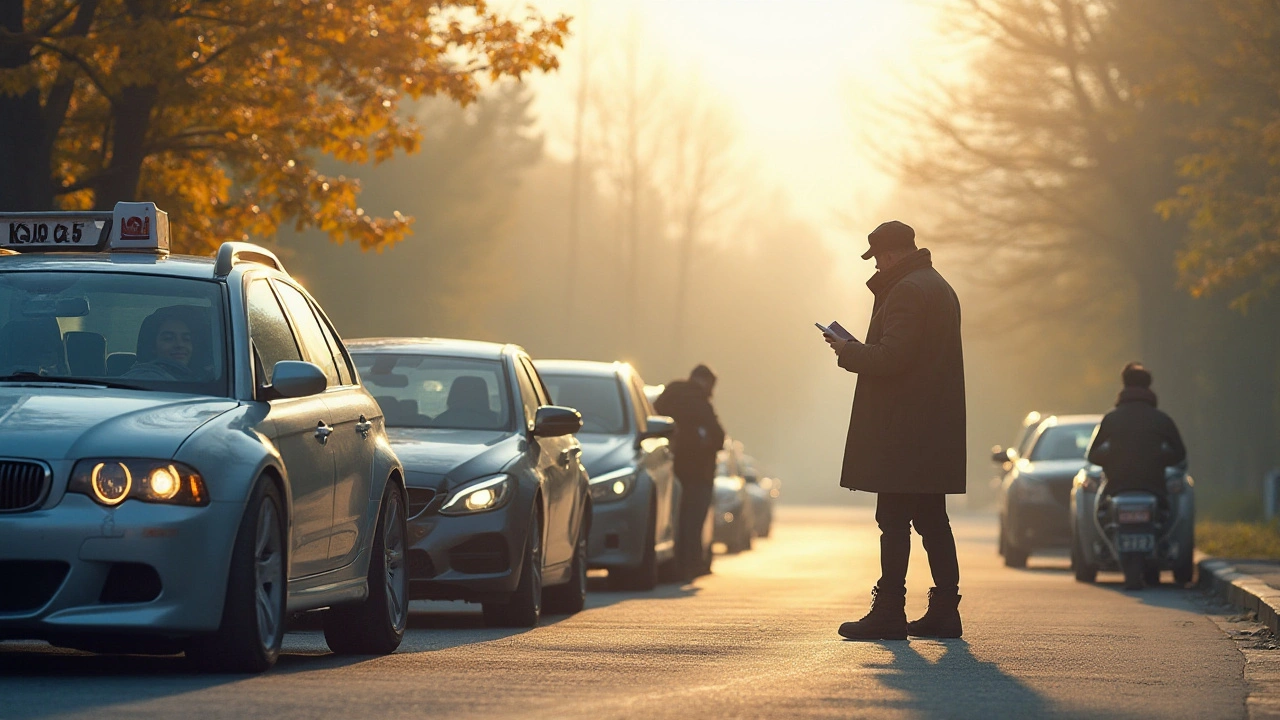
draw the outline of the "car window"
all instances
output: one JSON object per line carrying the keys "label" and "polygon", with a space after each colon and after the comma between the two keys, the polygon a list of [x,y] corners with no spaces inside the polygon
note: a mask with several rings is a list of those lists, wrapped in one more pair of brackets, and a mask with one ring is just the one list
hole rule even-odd
{"label": "car window", "polygon": [[248,308],[250,338],[263,374],[262,383],[267,386],[271,383],[275,362],[287,360],[296,361],[302,359],[293,334],[275,295],[265,279],[251,282],[246,293]]}
{"label": "car window", "polygon": [[629,432],[630,427],[627,418],[621,385],[613,375],[604,376],[577,375],[548,372],[541,375],[549,389],[553,404],[575,408],[583,417],[582,433],[623,434]]}
{"label": "car window", "polygon": [[1084,460],[1095,428],[1095,424],[1054,425],[1046,429],[1040,434],[1031,450],[1029,461],[1076,460]]}
{"label": "car window", "polygon": [[656,414],[644,393],[642,381],[633,372],[630,376],[630,387],[633,411],[638,428],[643,431],[647,428],[647,417]]}
{"label": "car window", "polygon": [[337,336],[317,306],[313,302],[311,306],[314,314],[328,345],[332,356],[335,362],[341,384],[346,385],[354,385],[354,374],[349,357]]}
{"label": "car window", "polygon": [[63,271],[0,272],[0,377],[32,372],[43,376],[116,382],[142,389],[229,396],[230,392],[224,287],[211,281],[143,274]]}
{"label": "car window", "polygon": [[510,430],[511,422],[508,382],[501,361],[416,354],[362,353],[357,350],[352,357],[364,383],[381,407],[386,425],[393,427],[443,428],[451,429]]}
{"label": "car window", "polygon": [[535,390],[539,406],[553,404],[551,393],[547,387],[540,374],[536,369],[531,360],[527,357],[521,357],[520,362],[526,371]]}
{"label": "car window", "polygon": [[290,317],[297,337],[309,360],[317,365],[324,371],[330,386],[342,384],[330,346],[308,301],[300,291],[290,285],[280,282],[273,282]]}
{"label": "car window", "polygon": [[522,363],[517,362],[516,367],[517,380],[519,385],[522,405],[528,427],[532,427],[536,418],[537,409],[543,404],[535,385],[527,370]]}

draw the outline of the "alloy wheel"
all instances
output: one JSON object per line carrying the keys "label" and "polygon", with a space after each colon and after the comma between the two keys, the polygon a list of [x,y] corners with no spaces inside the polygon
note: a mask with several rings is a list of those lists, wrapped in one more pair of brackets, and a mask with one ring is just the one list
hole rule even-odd
{"label": "alloy wheel", "polygon": [[260,507],[254,546],[255,584],[255,601],[259,638],[264,649],[273,650],[281,625],[281,602],[284,590],[284,577],[282,535],[279,519],[279,512],[272,497],[265,497]]}
{"label": "alloy wheel", "polygon": [[401,518],[402,504],[397,493],[389,503],[385,514],[383,531],[386,596],[390,618],[397,629],[404,628],[407,618],[405,552],[403,526]]}

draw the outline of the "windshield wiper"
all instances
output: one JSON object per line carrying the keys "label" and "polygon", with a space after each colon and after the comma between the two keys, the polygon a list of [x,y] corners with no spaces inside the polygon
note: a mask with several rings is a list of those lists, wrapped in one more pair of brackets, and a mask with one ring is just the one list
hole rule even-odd
{"label": "windshield wiper", "polygon": [[0,382],[40,382],[85,385],[98,386],[119,389],[145,390],[146,388],[131,384],[98,379],[42,375],[38,373],[29,371],[21,371],[0,377]]}

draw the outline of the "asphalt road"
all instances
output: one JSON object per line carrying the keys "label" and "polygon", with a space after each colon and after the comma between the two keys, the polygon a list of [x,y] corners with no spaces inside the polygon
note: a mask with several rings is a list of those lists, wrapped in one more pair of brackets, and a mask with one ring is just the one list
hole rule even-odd
{"label": "asphalt road", "polygon": [[[329,656],[319,631],[292,632],[277,668],[257,678],[190,675],[180,658],[105,657],[60,651],[39,644],[0,643],[0,718],[374,718],[464,716],[539,718],[700,717],[1033,718],[1037,717],[1240,718],[1245,714],[1243,655],[1207,613],[1197,592],[1164,587],[1133,594],[1120,590],[1118,576],[1101,575],[1098,587],[1074,583],[1063,559],[1034,560],[1028,571],[1005,570],[994,552],[994,523],[987,517],[960,517],[955,522],[961,551],[964,640],[857,643],[842,641],[834,631],[841,621],[862,616],[878,571],[878,542],[869,510],[783,508],[772,537],[741,556],[716,558],[715,573],[688,587],[665,586],[650,594],[593,592],[587,610],[572,618],[552,617],[530,632],[484,629],[477,612],[464,605],[422,604],[398,653],[386,658],[356,659]],[[930,579],[917,541],[909,592],[909,616],[921,613]]]}

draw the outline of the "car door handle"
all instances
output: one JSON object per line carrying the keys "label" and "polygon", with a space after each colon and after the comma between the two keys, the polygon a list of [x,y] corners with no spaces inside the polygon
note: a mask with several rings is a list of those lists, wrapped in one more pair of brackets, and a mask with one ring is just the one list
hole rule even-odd
{"label": "car door handle", "polygon": [[370,432],[374,424],[363,415],[360,415],[355,427],[356,431],[360,433],[363,438],[368,438]]}
{"label": "car door handle", "polygon": [[322,445],[326,444],[329,437],[332,432],[333,428],[325,424],[324,421],[319,421],[315,430],[315,437]]}
{"label": "car door handle", "polygon": [[562,451],[559,456],[560,464],[565,467],[568,467],[572,464],[573,458],[581,452],[580,447],[574,447]]}

